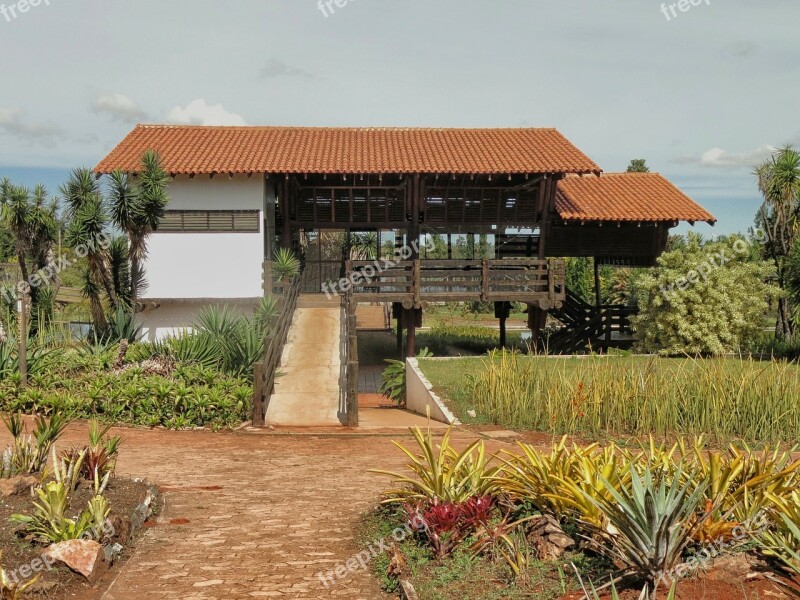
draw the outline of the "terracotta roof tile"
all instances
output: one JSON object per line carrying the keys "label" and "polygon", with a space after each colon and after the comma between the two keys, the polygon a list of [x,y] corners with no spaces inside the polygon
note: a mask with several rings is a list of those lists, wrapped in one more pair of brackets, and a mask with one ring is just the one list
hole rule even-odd
{"label": "terracotta roof tile", "polygon": [[691,199],[660,174],[654,173],[619,173],[585,177],[570,176],[559,182],[556,200],[556,210],[564,220],[598,221],[629,221],[656,222],[683,221],[716,223],[716,218]]}
{"label": "terracotta roof tile", "polygon": [[105,173],[118,169],[133,172],[138,169],[141,155],[147,148],[158,151],[171,174],[246,173],[443,173],[473,174],[534,173],[599,173],[601,169],[555,129],[448,129],[261,127],[219,127],[140,125],[127,135],[119,145],[95,167],[96,172]]}

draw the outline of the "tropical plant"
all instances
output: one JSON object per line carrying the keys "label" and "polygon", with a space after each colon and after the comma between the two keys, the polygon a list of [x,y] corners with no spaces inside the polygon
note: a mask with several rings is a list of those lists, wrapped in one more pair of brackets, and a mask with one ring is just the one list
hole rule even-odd
{"label": "tropical plant", "polygon": [[34,475],[42,472],[47,461],[52,446],[62,434],[69,421],[59,413],[54,413],[49,419],[41,416],[36,416],[34,431],[28,435],[20,416],[16,413],[2,419],[13,438],[13,443],[3,451],[0,466],[0,477],[7,478],[19,475]]}
{"label": "tropical plant", "polygon": [[[388,359],[384,361],[389,365],[382,371],[381,382],[378,392],[388,399],[394,402],[399,406],[404,406],[406,402],[406,366],[405,361]],[[428,358],[434,355],[426,348],[424,348],[418,353],[417,358]]]}
{"label": "tropical plant", "polygon": [[437,503],[463,503],[471,498],[486,496],[491,488],[493,476],[497,474],[497,467],[490,467],[491,459],[486,456],[485,445],[481,439],[470,444],[461,452],[456,451],[450,444],[451,428],[446,431],[437,449],[430,430],[425,434],[418,427],[410,430],[421,453],[417,454],[397,442],[393,442],[411,461],[408,466],[414,477],[389,471],[373,470],[371,472],[392,477],[395,483],[401,486],[385,493],[384,503],[413,503],[417,501],[427,501]]}
{"label": "tropical plant", "polygon": [[301,266],[300,261],[290,249],[284,248],[278,248],[275,252],[272,264],[272,270],[275,276],[279,280],[290,280],[299,274]]}
{"label": "tropical plant", "polygon": [[644,579],[651,590],[655,590],[666,574],[674,573],[677,566],[682,563],[682,555],[691,542],[695,525],[691,526],[691,518],[698,513],[703,497],[704,488],[698,485],[692,492],[683,485],[683,466],[678,464],[672,478],[654,475],[648,467],[641,475],[632,465],[629,470],[629,484],[617,486],[601,478],[610,498],[587,493],[585,498],[601,510],[608,523],[609,527],[599,528],[590,522],[585,525],[603,543],[597,548],[612,560],[624,566],[623,575],[633,575]]}
{"label": "tropical plant", "polygon": [[36,496],[39,500],[34,502],[34,511],[32,515],[15,514],[11,516],[12,522],[19,524],[34,540],[42,543],[49,544],[81,538],[90,528],[92,524],[91,515],[85,511],[75,519],[68,518],[67,513],[69,504],[68,489],[64,484],[56,481],[51,481],[36,489]]}
{"label": "tropical plant", "polygon": [[[776,151],[774,155],[755,169],[758,185],[764,199],[757,217],[757,224],[765,233],[764,251],[767,257],[773,262],[779,286],[786,291],[792,287],[788,270],[791,256],[800,241],[800,231],[797,226],[800,207],[800,152],[789,145]],[[778,315],[776,325],[776,336],[786,338],[793,338],[796,317],[793,313],[792,301],[796,299],[790,295],[778,298]]]}
{"label": "tropical plant", "polygon": [[130,301],[135,308],[137,299],[146,288],[146,282],[142,263],[147,255],[147,239],[152,232],[158,229],[159,224],[165,213],[169,200],[167,193],[168,174],[164,170],[159,156],[154,150],[146,150],[141,159],[141,169],[134,183],[129,175],[117,170],[110,175],[110,209],[111,219],[114,225],[126,233],[130,263],[129,271],[130,291]]}
{"label": "tropical plant", "polygon": [[[120,304],[114,285],[107,251],[110,240],[107,231],[110,221],[98,181],[89,169],[76,169],[67,183],[62,186],[61,192],[65,205],[65,213],[68,223],[65,242],[86,255],[88,267],[86,273],[85,294],[92,293],[99,296],[100,289],[105,291],[111,308],[116,309]],[[104,317],[93,310],[93,316],[100,320],[94,322],[95,327],[104,332],[107,324]],[[99,297],[93,299],[90,295],[90,299],[95,306],[100,303]]]}

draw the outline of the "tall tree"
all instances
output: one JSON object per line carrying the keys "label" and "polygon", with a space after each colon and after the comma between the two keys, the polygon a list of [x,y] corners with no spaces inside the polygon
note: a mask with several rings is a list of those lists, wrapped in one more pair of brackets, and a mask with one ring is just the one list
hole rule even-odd
{"label": "tall tree", "polygon": [[[90,170],[84,168],[75,170],[67,183],[62,186],[61,192],[65,202],[66,213],[69,224],[66,237],[66,243],[86,255],[92,286],[87,286],[92,289],[103,288],[107,294],[111,307],[114,311],[120,306],[111,275],[107,249],[108,241],[107,228],[109,224],[109,218],[97,180]],[[95,322],[97,326],[103,330],[102,323]]]}
{"label": "tall tree", "polygon": [[627,169],[627,172],[632,173],[644,173],[651,172],[649,168],[646,164],[646,159],[632,159]]}
{"label": "tall tree", "polygon": [[[754,169],[759,189],[764,197],[757,219],[757,224],[765,232],[764,252],[775,264],[778,283],[783,290],[787,290],[790,284],[789,277],[790,258],[800,239],[800,230],[798,226],[798,215],[800,211],[800,153],[790,145],[780,149],[768,160]],[[778,299],[778,314],[776,322],[776,336],[789,339],[793,337],[795,330],[795,324],[791,295],[785,295]]]}
{"label": "tall tree", "polygon": [[130,299],[134,309],[138,298],[146,289],[146,283],[143,267],[143,263],[147,256],[147,240],[150,234],[156,230],[165,213],[168,202],[167,188],[168,176],[163,168],[159,154],[149,149],[143,155],[141,161],[141,170],[134,183],[129,175],[120,171],[113,172],[110,177],[110,214],[113,224],[127,235],[129,248],[128,252],[130,263]]}

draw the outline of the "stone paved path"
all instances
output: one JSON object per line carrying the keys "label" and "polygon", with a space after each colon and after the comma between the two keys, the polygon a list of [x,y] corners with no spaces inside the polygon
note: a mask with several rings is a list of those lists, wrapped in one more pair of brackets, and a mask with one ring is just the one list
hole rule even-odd
{"label": "stone paved path", "polygon": [[[383,598],[377,585],[366,572],[358,573],[327,590],[315,574],[328,571],[360,550],[352,536],[360,514],[376,501],[383,483],[365,471],[376,466],[398,468],[404,463],[386,438],[318,438],[236,434],[127,432],[119,468],[123,472],[148,478],[166,489],[166,507],[157,526],[148,531],[135,557],[129,562],[103,600],[263,598]],[[169,525],[174,521],[189,520],[186,525]]]}
{"label": "stone paved path", "polygon": [[[387,480],[366,472],[372,468],[402,470],[406,460],[390,441],[396,438],[412,444],[407,432],[366,436],[344,435],[335,427],[328,436],[323,433],[296,435],[237,432],[177,432],[118,429],[124,439],[117,471],[121,474],[146,478],[163,489],[166,505],[155,526],[146,531],[133,557],[120,568],[111,587],[101,600],[216,599],[261,598],[309,599],[344,598],[372,600],[386,597],[371,576],[362,570],[326,590],[316,574],[330,571],[362,550],[353,536],[361,514],[376,503]],[[85,423],[72,424],[58,446],[65,447],[85,443],[87,427]],[[469,433],[455,433],[456,444],[464,444],[473,439]],[[0,433],[0,446],[9,440],[4,431]],[[490,442],[489,449],[496,449],[498,442]]]}

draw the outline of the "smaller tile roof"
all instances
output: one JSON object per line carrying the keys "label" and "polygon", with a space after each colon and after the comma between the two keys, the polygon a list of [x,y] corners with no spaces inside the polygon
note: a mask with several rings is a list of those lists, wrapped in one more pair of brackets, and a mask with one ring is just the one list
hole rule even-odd
{"label": "smaller tile roof", "polygon": [[679,221],[715,223],[717,219],[661,175],[657,173],[614,173],[597,176],[569,176],[559,182],[556,199],[556,210],[564,220],[628,222],[675,222]]}
{"label": "smaller tile roof", "polygon": [[229,127],[138,125],[94,168],[97,173],[107,173],[117,169],[129,172],[138,171],[143,151],[154,149],[161,155],[165,167],[171,174],[254,173],[321,173],[366,174],[411,173],[449,174],[599,173],[602,169],[555,129],[330,128],[296,127]]}

